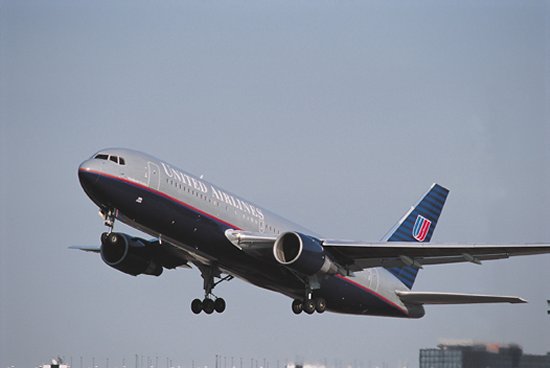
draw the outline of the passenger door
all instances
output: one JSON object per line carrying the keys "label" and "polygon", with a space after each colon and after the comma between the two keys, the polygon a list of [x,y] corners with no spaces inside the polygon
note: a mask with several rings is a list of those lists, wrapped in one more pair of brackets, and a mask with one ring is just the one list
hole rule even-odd
{"label": "passenger door", "polygon": [[158,190],[159,190],[160,184],[160,170],[158,165],[152,162],[148,162],[148,186],[153,189]]}

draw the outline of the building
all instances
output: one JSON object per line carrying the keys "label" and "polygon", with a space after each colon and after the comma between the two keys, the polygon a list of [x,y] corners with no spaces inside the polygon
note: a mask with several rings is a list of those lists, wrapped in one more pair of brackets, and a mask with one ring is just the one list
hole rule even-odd
{"label": "building", "polygon": [[62,359],[58,357],[53,359],[52,360],[50,364],[45,364],[40,366],[40,368],[70,368],[70,366],[65,364]]}
{"label": "building", "polygon": [[490,344],[477,342],[469,340],[448,340],[440,342],[438,348],[426,349],[421,349],[419,357],[419,367],[422,368],[550,368],[550,352],[545,355],[535,355],[523,354],[523,350],[519,345],[513,344]]}

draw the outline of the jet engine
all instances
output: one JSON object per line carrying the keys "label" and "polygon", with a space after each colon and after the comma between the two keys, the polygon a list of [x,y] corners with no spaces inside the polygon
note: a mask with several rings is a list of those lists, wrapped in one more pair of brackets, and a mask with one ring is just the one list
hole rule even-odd
{"label": "jet engine", "polygon": [[106,264],[122,272],[135,276],[143,274],[158,276],[163,272],[163,267],[154,260],[152,245],[146,240],[130,236],[123,233],[113,233],[103,233],[101,237],[101,242],[100,253],[103,260]]}
{"label": "jet engine", "polygon": [[276,240],[274,244],[273,251],[274,256],[277,262],[306,275],[313,275],[319,272],[324,273],[333,274],[338,271],[338,267],[333,263],[325,252],[320,240],[297,232],[288,232],[280,235]]}

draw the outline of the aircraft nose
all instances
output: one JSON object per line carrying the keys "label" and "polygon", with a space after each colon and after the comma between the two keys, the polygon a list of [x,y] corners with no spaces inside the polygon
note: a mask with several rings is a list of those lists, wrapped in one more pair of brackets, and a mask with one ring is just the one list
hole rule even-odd
{"label": "aircraft nose", "polygon": [[93,164],[88,160],[82,163],[79,167],[78,171],[78,175],[81,186],[85,189],[87,189],[94,185],[98,181],[99,177],[98,173],[93,169]]}

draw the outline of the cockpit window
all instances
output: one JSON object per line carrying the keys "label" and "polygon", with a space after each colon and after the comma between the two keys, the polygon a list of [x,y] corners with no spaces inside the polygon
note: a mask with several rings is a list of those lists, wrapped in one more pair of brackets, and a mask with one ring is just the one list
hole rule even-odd
{"label": "cockpit window", "polygon": [[121,157],[113,155],[102,154],[98,154],[93,158],[98,159],[105,160],[109,160],[117,164],[124,165],[125,165],[125,159]]}

